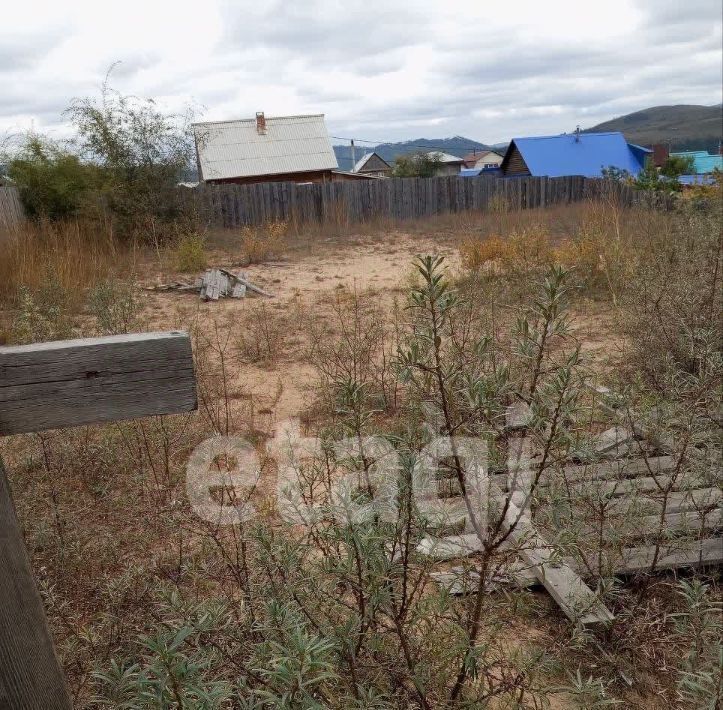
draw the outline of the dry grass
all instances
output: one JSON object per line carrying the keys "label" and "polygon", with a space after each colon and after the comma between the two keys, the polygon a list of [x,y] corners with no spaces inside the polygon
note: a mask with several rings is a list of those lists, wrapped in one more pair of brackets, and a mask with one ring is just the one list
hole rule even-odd
{"label": "dry grass", "polygon": [[0,302],[14,300],[21,286],[35,291],[50,273],[57,282],[77,299],[82,299],[82,289],[95,284],[116,270],[132,270],[135,257],[133,251],[120,246],[109,229],[105,231],[93,222],[69,221],[56,223],[46,222],[27,222],[21,227],[0,237]]}
{"label": "dry grass", "polygon": [[279,256],[283,253],[285,240],[289,227],[287,223],[282,221],[274,221],[258,227],[247,226],[241,229],[241,246],[244,257],[247,264],[257,264]]}

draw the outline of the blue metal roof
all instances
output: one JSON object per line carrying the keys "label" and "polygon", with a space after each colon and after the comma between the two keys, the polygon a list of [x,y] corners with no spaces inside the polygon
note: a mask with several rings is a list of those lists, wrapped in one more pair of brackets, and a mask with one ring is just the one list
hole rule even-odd
{"label": "blue metal roof", "polygon": [[712,185],[716,183],[713,176],[709,174],[692,174],[690,175],[680,175],[678,178],[679,183],[683,185]]}
{"label": "blue metal roof", "polygon": [[646,155],[653,152],[645,148],[627,143],[622,133],[618,132],[608,133],[586,133],[539,137],[514,138],[507,151],[511,151],[514,145],[518,148],[532,176],[544,176],[555,177],[575,175],[590,177],[601,177],[603,168],[614,167],[636,175],[643,169]]}
{"label": "blue metal roof", "polygon": [[475,177],[479,176],[483,169],[467,168],[461,168],[459,175],[462,177]]}
{"label": "blue metal roof", "polygon": [[686,152],[679,152],[671,153],[671,156],[688,157],[693,157],[693,169],[695,174],[702,174],[711,173],[715,170],[723,170],[723,156],[710,154],[705,151],[688,151]]}

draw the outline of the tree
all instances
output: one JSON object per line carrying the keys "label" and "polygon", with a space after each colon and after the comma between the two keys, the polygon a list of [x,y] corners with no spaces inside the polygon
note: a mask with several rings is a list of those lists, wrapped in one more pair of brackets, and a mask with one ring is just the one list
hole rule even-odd
{"label": "tree", "polygon": [[670,155],[666,160],[660,171],[661,175],[671,178],[676,179],[681,175],[694,174],[694,160],[692,156],[674,155]]}
{"label": "tree", "polygon": [[432,177],[436,175],[441,165],[441,157],[439,153],[415,153],[415,154],[396,156],[393,172],[393,177]]}
{"label": "tree", "polygon": [[680,191],[681,186],[676,177],[671,177],[658,172],[652,161],[648,161],[644,169],[638,175],[632,184],[636,189],[654,191],[664,191],[675,192]]}
{"label": "tree", "polygon": [[181,216],[182,208],[175,188],[192,161],[194,150],[190,129],[191,111],[179,116],[162,112],[153,101],[123,95],[110,88],[106,79],[100,99],[85,98],[75,100],[67,111],[78,132],[79,145],[84,157],[99,168],[102,179],[100,187],[101,195],[116,218],[118,230],[126,234],[152,235],[155,241],[162,236],[165,228]]}
{"label": "tree", "polygon": [[55,219],[78,215],[98,180],[98,174],[95,166],[82,163],[79,157],[63,146],[36,134],[29,134],[18,155],[9,161],[7,172],[10,178],[17,184],[25,208],[29,216]]}

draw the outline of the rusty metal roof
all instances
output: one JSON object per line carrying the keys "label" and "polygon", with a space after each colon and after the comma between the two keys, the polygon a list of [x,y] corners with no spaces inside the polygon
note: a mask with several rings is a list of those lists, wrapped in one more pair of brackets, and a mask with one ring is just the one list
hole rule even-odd
{"label": "rusty metal roof", "polygon": [[201,180],[210,180],[336,169],[338,165],[326,128],[323,114],[311,115],[276,117],[265,117],[265,130],[258,131],[256,118],[215,122],[195,123],[193,128],[199,162]]}

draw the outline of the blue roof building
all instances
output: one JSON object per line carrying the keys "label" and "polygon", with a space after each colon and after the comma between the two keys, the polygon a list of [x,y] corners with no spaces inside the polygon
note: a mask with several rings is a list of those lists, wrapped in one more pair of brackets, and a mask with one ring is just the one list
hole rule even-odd
{"label": "blue roof building", "polygon": [[611,167],[626,171],[632,175],[636,175],[644,168],[646,159],[652,151],[637,145],[627,143],[622,133],[618,132],[602,133],[576,133],[553,136],[516,138],[511,141],[501,165],[504,176],[546,176],[551,177],[572,176],[601,177],[603,169]]}
{"label": "blue roof building", "polygon": [[689,151],[685,152],[679,152],[671,153],[671,156],[682,157],[693,157],[693,173],[698,175],[711,173],[715,170],[719,170],[723,171],[723,156],[719,155],[712,155],[705,151]]}
{"label": "blue roof building", "polygon": [[689,175],[680,175],[678,178],[678,182],[682,185],[686,186],[701,185],[715,185],[715,179],[713,175],[709,174],[691,174]]}

